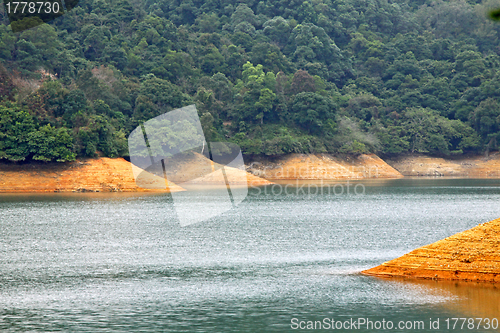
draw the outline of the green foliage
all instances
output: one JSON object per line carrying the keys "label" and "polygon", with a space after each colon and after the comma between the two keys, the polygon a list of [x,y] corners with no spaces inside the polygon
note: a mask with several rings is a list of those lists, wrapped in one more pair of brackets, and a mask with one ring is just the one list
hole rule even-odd
{"label": "green foliage", "polygon": [[5,105],[0,105],[0,158],[9,160],[10,161],[23,161],[28,158],[30,154],[29,139],[30,134],[37,129],[32,117],[28,113],[9,103]]}
{"label": "green foliage", "polygon": [[292,101],[291,104],[292,117],[296,124],[314,134],[319,134],[327,130],[326,125],[328,120],[334,118],[337,107],[330,98],[322,96],[318,94],[310,92],[303,92],[296,95]]}
{"label": "green foliage", "polygon": [[6,69],[1,65],[0,66],[0,101],[7,100],[13,100],[13,99],[15,92],[15,87]]}
{"label": "green foliage", "polygon": [[73,151],[73,139],[68,129],[66,128],[62,128],[56,129],[49,124],[40,128],[36,131],[30,133],[29,138],[29,150],[32,155],[32,159],[35,160],[47,162],[52,161],[62,162],[75,161],[76,155]]}
{"label": "green foliage", "polygon": [[411,152],[441,154],[446,155],[455,154],[478,149],[480,145],[480,139],[476,132],[468,125],[459,120],[450,120],[437,114],[437,112],[429,109],[416,108],[406,109],[403,114],[387,122],[386,126],[378,129],[378,136],[384,148],[384,152],[394,154],[410,151]]}
{"label": "green foliage", "polygon": [[15,162],[29,160],[66,162],[75,160],[76,155],[73,151],[73,139],[68,128],[55,128],[50,125],[46,125],[39,128],[30,114],[9,103],[4,105],[0,105],[0,159],[4,159]]}
{"label": "green foliage", "polygon": [[[444,155],[487,151],[497,148],[500,136],[500,58],[497,54],[500,26],[484,17],[498,18],[491,1],[332,1],[328,0],[302,1],[273,0],[233,2],[227,1],[110,1],[81,0],[80,5],[49,25],[28,21],[18,23],[37,27],[15,34],[8,25],[0,25],[0,102],[2,106],[0,158],[11,160],[68,161],[77,156],[126,156],[128,134],[141,123],[173,109],[196,103],[207,140],[228,140],[239,144],[246,154],[280,155],[295,152],[334,152],[352,153],[379,152],[394,154],[418,152]],[[172,142],[179,144],[186,138],[171,137]]]}
{"label": "green foliage", "polygon": [[495,10],[490,11],[489,15],[491,19],[498,21],[500,20],[500,9],[493,9]]}
{"label": "green foliage", "polygon": [[266,114],[270,113],[274,107],[276,96],[274,92],[276,84],[276,77],[274,73],[270,72],[264,72],[262,64],[255,66],[248,61],[243,67],[242,79],[236,84],[235,89],[238,93],[236,96],[240,103],[237,108],[238,113],[235,116],[237,119],[255,123],[259,123],[263,124]]}
{"label": "green foliage", "polygon": [[179,108],[191,104],[191,98],[187,95],[181,92],[179,88],[168,81],[158,78],[153,75],[150,75],[145,78],[141,84],[137,98],[135,102],[136,106],[133,115],[134,118],[139,121],[146,121],[172,109]]}

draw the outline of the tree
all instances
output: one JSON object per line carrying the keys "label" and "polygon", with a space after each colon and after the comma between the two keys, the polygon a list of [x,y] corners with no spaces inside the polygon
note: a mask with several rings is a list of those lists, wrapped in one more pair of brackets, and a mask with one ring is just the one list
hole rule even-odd
{"label": "tree", "polygon": [[323,63],[328,67],[329,73],[327,78],[338,81],[342,80],[345,76],[349,75],[350,69],[348,64],[345,60],[339,49],[332,39],[326,34],[325,30],[311,23],[298,24],[292,31],[289,43],[284,51],[285,54],[291,56],[298,65],[299,68],[304,68],[308,63],[319,62]]}
{"label": "tree", "polygon": [[52,161],[63,162],[75,161],[76,155],[73,151],[73,139],[68,128],[55,128],[48,124],[35,131],[31,132],[28,139],[29,145],[29,151],[32,155],[33,160],[48,162]]}
{"label": "tree", "polygon": [[471,120],[474,126],[478,133],[484,137],[497,132],[500,130],[500,105],[497,100],[491,99],[493,98],[489,98],[484,101],[477,107],[472,115]]}
{"label": "tree", "polygon": [[65,96],[64,100],[61,105],[60,110],[57,115],[63,117],[67,122],[71,122],[74,115],[81,111],[86,111],[87,107],[87,100],[84,93],[80,90],[73,90]]}
{"label": "tree", "polygon": [[217,15],[214,13],[209,14],[205,13],[204,13],[196,19],[196,24],[201,33],[212,33],[218,31],[219,28],[221,24],[219,19]]}
{"label": "tree", "polygon": [[[39,65],[44,65],[52,69],[58,53],[61,51],[62,45],[53,26],[47,24],[43,24],[33,28],[22,32],[17,43],[21,43],[27,47],[26,51],[29,53],[32,58],[36,59]],[[26,59],[22,61],[29,60]]]}
{"label": "tree", "polygon": [[263,33],[267,36],[282,49],[287,43],[291,32],[291,28],[287,21],[280,16],[277,16],[267,21],[263,25],[264,28]]}
{"label": "tree", "polygon": [[106,27],[95,27],[90,31],[89,35],[85,38],[84,43],[85,50],[84,53],[86,57],[90,60],[96,60],[100,59],[103,55],[105,49],[109,42],[110,34],[110,30]]}
{"label": "tree", "polygon": [[484,101],[477,107],[472,115],[471,120],[472,123],[477,132],[480,134],[487,143],[486,152],[488,154],[491,148],[496,148],[498,144],[500,137],[500,105],[497,100],[491,99],[493,98],[489,98]]}
{"label": "tree", "polygon": [[287,72],[291,72],[293,67],[292,63],[282,54],[279,48],[275,45],[268,43],[256,43],[252,48],[250,53],[251,61],[254,63],[262,64],[265,70],[268,71],[277,72],[282,71]]}
{"label": "tree", "polygon": [[240,4],[231,16],[230,25],[233,31],[234,31],[236,27],[240,24],[245,22],[249,24],[253,27],[257,26],[258,22],[256,17],[252,9],[250,8],[245,4]]}
{"label": "tree", "polygon": [[147,77],[142,83],[139,90],[139,94],[135,102],[136,106],[133,115],[134,118],[139,121],[146,121],[170,110],[183,107],[192,104],[191,98],[187,95],[181,92],[179,88],[168,81],[158,78],[153,75]]}
{"label": "tree", "polygon": [[325,131],[328,131],[332,124],[337,108],[337,107],[330,98],[326,97],[310,92],[303,92],[296,95],[292,101],[291,104],[292,117],[296,124],[312,133],[318,134]]}
{"label": "tree", "polygon": [[15,92],[15,87],[9,74],[5,68],[0,63],[0,102],[3,100],[13,100]]}
{"label": "tree", "polygon": [[127,63],[127,55],[124,49],[112,43],[110,43],[105,46],[103,53],[103,60],[121,70],[122,70],[126,67]]}
{"label": "tree", "polygon": [[349,100],[349,104],[346,110],[349,116],[353,116],[365,121],[369,121],[379,118],[380,114],[380,109],[382,108],[382,104],[378,98],[370,94],[365,94],[354,97]]}
{"label": "tree", "polygon": [[213,45],[209,45],[206,49],[203,56],[201,58],[201,68],[205,73],[209,74],[213,74],[217,72],[224,71],[223,66],[224,59],[217,48]]}
{"label": "tree", "polygon": [[0,58],[8,60],[12,59],[15,48],[16,37],[9,31],[6,25],[0,25]]}
{"label": "tree", "polygon": [[4,105],[0,105],[0,159],[5,159],[16,162],[25,160],[30,156],[29,140],[30,134],[36,130],[35,124],[31,115],[26,112],[21,110],[13,104],[8,103]]}
{"label": "tree", "polygon": [[303,92],[315,92],[316,90],[315,81],[313,77],[306,71],[302,70],[296,71],[292,79],[291,88],[291,93],[293,94],[297,94]]}
{"label": "tree", "polygon": [[178,80],[196,75],[195,65],[193,60],[191,56],[184,52],[168,51],[163,59],[162,64],[165,69],[164,78],[172,82],[176,82]]}
{"label": "tree", "polygon": [[411,109],[407,109],[404,113],[403,127],[408,134],[410,145],[410,151],[424,153],[437,151],[446,153],[448,150],[447,143],[442,133],[440,133],[438,125],[436,121],[437,116],[434,112],[428,109],[413,108]]}
{"label": "tree", "polygon": [[255,105],[257,112],[259,112],[255,119],[261,119],[261,124],[263,124],[264,119],[264,115],[268,113],[272,110],[274,102],[275,102],[276,94],[275,94],[268,88],[263,88],[260,92],[259,100],[255,104]]}
{"label": "tree", "polygon": [[252,63],[248,62],[243,66],[242,80],[239,80],[234,89],[239,93],[236,96],[239,101],[239,105],[237,108],[237,114],[234,114],[238,120],[245,120],[251,122],[255,122],[264,123],[264,116],[272,111],[276,96],[274,92],[276,84],[276,76],[271,72],[264,72],[263,66],[259,63],[256,67]]}

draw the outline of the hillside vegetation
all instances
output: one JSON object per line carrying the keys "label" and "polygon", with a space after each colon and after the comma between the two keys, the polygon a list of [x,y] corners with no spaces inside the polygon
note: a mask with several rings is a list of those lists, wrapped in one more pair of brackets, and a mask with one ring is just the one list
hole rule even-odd
{"label": "hillside vegetation", "polygon": [[292,153],[374,153],[395,154],[416,152],[443,155],[497,151],[500,140],[500,88],[499,25],[487,19],[487,10],[500,6],[500,1],[485,1],[283,0],[241,0],[237,2],[226,0],[81,0],[77,7],[51,23],[18,33],[12,32],[6,14],[0,13],[0,151],[0,159],[12,161],[73,161],[76,157],[123,156],[128,155],[127,136],[140,123],[170,110],[192,104],[197,106],[207,141],[231,141],[240,145],[246,155],[280,155]]}

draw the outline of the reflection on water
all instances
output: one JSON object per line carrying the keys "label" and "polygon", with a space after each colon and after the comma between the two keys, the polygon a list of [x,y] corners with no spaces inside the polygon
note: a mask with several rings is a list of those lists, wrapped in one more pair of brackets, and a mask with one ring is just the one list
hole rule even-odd
{"label": "reflection on water", "polygon": [[441,295],[447,297],[453,297],[454,301],[443,304],[444,307],[454,312],[462,314],[462,317],[489,318],[498,318],[500,321],[500,286],[494,284],[456,281],[440,281],[418,280],[406,280],[402,283],[424,288],[428,294]]}
{"label": "reflection on water", "polygon": [[[119,332],[127,331],[210,332],[290,332],[290,319],[321,320],[325,317],[338,318],[365,317],[374,320],[428,320],[432,317],[493,316],[499,311],[499,292],[494,286],[429,281],[387,280],[363,276],[359,272],[420,247],[500,216],[500,187],[495,180],[401,180],[365,182],[365,195],[275,195],[262,189],[250,189],[250,196],[236,208],[206,222],[182,228],[176,219],[171,197],[165,194],[113,193],[26,195],[0,195],[0,331],[92,331]],[[193,198],[193,209],[211,192],[204,192]],[[420,332],[436,332],[428,327]]]}

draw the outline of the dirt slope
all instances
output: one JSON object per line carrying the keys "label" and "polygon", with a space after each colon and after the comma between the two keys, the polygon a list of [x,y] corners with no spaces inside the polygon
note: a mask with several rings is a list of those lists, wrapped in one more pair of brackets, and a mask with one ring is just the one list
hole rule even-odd
{"label": "dirt slope", "polygon": [[[25,165],[5,164],[0,164],[0,192],[123,192],[148,191],[138,187],[133,176],[131,164],[122,158],[111,159],[109,158],[101,158],[97,159],[87,159],[65,164],[52,163],[48,164],[31,164]],[[151,182],[165,182],[164,179],[149,174],[148,180]],[[182,191],[184,190],[180,187],[172,183],[169,186],[171,191]],[[166,192],[169,190],[162,190]]]}
{"label": "dirt slope", "polygon": [[357,157],[339,157],[328,154],[292,154],[276,158],[263,158],[257,159],[250,164],[247,170],[257,176],[271,180],[288,180],[292,179],[311,180],[357,179],[372,178],[399,178],[403,177],[400,173],[377,156],[373,154],[364,154]]}
{"label": "dirt slope", "polygon": [[462,158],[455,158],[445,159],[420,155],[410,156],[405,156],[392,159],[388,159],[385,161],[405,176],[440,176],[453,177],[476,178],[500,178],[500,154],[496,153],[487,157],[481,156]]}
{"label": "dirt slope", "polygon": [[[222,165],[213,162],[202,155],[197,153],[193,153],[182,158],[177,157],[175,161],[176,162],[167,160],[165,162],[168,166],[167,179],[180,184],[187,182],[191,184],[225,184],[219,173],[214,172],[221,169]],[[242,185],[247,184],[250,186],[254,186],[269,185],[274,183],[242,170],[225,166],[224,169],[229,183],[235,185]]]}
{"label": "dirt slope", "polygon": [[461,280],[500,283],[500,218],[492,221],[415,250],[399,258],[392,260],[374,268],[362,272],[363,274],[390,277],[396,276],[428,279]]}

